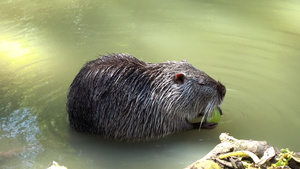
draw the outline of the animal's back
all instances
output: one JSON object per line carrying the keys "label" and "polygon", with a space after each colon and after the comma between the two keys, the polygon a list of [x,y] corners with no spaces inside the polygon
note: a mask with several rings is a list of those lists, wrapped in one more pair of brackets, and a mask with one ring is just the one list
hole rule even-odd
{"label": "animal's back", "polygon": [[[150,106],[158,104],[152,95],[155,88],[154,84],[155,78],[161,74],[161,70],[157,69],[149,70],[146,63],[139,60],[129,55],[120,54],[116,55],[109,55],[87,63],[76,77],[71,85],[68,104],[69,120],[72,127],[79,131],[103,135],[114,138],[121,139],[132,139],[149,138],[167,133],[162,129],[168,127],[163,124],[168,124],[166,120],[156,107]],[[148,75],[150,70],[152,76]]]}

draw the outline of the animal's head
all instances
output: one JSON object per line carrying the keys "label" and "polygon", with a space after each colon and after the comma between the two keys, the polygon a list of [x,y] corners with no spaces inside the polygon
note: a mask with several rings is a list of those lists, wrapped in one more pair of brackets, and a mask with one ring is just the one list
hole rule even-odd
{"label": "animal's head", "polygon": [[178,114],[183,118],[189,121],[201,115],[206,117],[210,116],[215,109],[221,104],[224,98],[226,93],[226,89],[224,85],[217,81],[212,78],[204,72],[196,68],[190,64],[186,61],[180,62],[169,62],[163,63],[165,68],[164,71],[165,75],[164,80],[171,84],[170,87],[172,89],[163,90],[162,95],[165,95],[168,101],[165,103],[169,109],[171,109]]}

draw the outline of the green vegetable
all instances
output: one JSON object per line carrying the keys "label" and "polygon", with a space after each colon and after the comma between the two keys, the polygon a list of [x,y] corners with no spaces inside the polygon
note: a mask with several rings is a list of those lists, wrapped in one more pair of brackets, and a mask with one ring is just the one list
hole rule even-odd
{"label": "green vegetable", "polygon": [[221,118],[221,114],[218,108],[216,108],[213,112],[212,114],[214,115],[210,118],[211,119],[207,118],[207,122],[216,123],[218,123],[219,122]]}
{"label": "green vegetable", "polygon": [[[209,116],[206,120],[206,122],[214,123],[218,123],[219,122],[221,118],[221,114],[218,108],[216,108],[212,113],[212,115],[209,119]],[[200,116],[196,118],[189,122],[194,123],[200,123],[202,119],[202,116]]]}

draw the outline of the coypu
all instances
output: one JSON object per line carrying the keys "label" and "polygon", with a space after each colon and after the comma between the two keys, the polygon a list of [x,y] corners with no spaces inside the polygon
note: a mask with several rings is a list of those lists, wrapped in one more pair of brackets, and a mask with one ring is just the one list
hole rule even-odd
{"label": "coypu", "polygon": [[204,72],[197,69],[186,61],[177,62],[175,61],[170,61],[162,63],[146,63],[128,54],[110,54],[89,62],[83,67],[72,82],[68,96],[67,109],[69,116],[70,126],[78,131],[83,132],[101,135],[110,138],[122,140],[137,140],[161,137],[176,132],[200,127],[205,128],[214,128],[218,124],[212,123],[190,123],[191,120],[200,116],[209,116],[214,109],[218,108],[222,102],[226,92],[226,88],[221,83],[216,81]]}

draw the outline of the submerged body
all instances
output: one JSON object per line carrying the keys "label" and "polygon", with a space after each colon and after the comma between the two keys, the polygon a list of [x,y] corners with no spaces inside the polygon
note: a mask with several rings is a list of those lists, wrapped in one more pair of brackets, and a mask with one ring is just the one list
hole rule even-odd
{"label": "submerged body", "polygon": [[123,140],[136,140],[160,137],[176,132],[195,128],[199,128],[201,123],[191,123],[190,121],[196,118],[200,115],[205,115],[209,116],[222,102],[226,92],[226,88],[221,83],[216,81],[203,72],[194,67],[186,61],[178,62],[167,62],[154,64],[141,61],[130,55],[126,54],[111,54],[89,62],[82,68],[75,78],[70,87],[67,106],[69,116],[69,120],[71,127],[78,131],[83,132],[102,135],[106,137]]}

